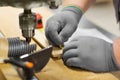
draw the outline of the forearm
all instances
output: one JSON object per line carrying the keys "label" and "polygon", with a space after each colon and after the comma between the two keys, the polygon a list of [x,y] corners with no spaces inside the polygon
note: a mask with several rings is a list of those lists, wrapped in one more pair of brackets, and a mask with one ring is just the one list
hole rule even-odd
{"label": "forearm", "polygon": [[94,4],[96,0],[64,0],[63,5],[63,6],[74,5],[78,6],[85,12],[90,6]]}
{"label": "forearm", "polygon": [[113,45],[114,55],[119,66],[120,66],[120,38],[118,38],[114,41]]}

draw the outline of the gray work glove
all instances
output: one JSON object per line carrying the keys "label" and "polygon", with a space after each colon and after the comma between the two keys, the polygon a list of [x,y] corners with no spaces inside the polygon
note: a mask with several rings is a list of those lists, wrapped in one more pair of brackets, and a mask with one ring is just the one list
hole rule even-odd
{"label": "gray work glove", "polygon": [[47,23],[46,24],[45,31],[47,39],[54,45],[62,45],[64,42],[68,40],[68,39],[73,33],[76,29],[78,25],[80,19],[82,15],[82,11],[76,7],[70,6],[65,8],[60,12],[55,14],[55,15],[48,19]]}
{"label": "gray work glove", "polygon": [[112,44],[105,41],[101,39],[93,37],[84,36],[80,36],[75,38],[69,42],[65,44],[65,47],[63,53],[64,53],[62,57],[65,65],[72,67],[75,67],[84,69],[96,72],[106,72],[119,70],[119,68],[117,64],[114,56]]}

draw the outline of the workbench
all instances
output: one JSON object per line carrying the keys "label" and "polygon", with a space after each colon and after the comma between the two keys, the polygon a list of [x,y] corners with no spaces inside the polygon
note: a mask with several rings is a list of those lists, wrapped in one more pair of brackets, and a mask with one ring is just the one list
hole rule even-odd
{"label": "workbench", "polygon": [[[43,68],[41,72],[37,73],[36,72],[37,77],[41,80],[119,80],[120,78],[120,72],[118,71],[119,72],[105,73],[95,73],[79,69],[69,68],[64,65],[62,61],[62,59],[57,59],[51,58],[46,66],[46,67]],[[23,9],[19,9],[8,7],[4,7],[0,8],[0,29],[4,34],[7,37],[21,37],[21,30],[19,28],[19,23],[18,16],[20,12],[21,14],[22,10]],[[12,66],[13,65],[8,64],[4,64],[0,63],[0,80],[21,80],[18,76],[16,71],[15,70]],[[39,13],[43,16],[43,20],[44,26],[46,21],[55,11],[52,11],[50,10],[46,7],[42,7],[40,8],[36,8],[32,10],[35,12]]]}

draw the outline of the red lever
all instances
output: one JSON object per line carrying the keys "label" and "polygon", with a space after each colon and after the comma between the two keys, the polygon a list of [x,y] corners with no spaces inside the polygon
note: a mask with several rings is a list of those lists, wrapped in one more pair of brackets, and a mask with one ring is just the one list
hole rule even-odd
{"label": "red lever", "polygon": [[36,14],[37,20],[37,24],[36,28],[40,29],[43,28],[42,17],[39,13]]}

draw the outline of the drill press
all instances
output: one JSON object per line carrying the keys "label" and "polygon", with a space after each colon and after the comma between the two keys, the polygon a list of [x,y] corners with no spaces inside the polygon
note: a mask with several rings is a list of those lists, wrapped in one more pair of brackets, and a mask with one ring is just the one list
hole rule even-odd
{"label": "drill press", "polygon": [[0,0],[0,6],[10,6],[18,8],[23,8],[24,10],[24,12],[19,15],[19,20],[20,28],[22,32],[22,35],[25,39],[26,37],[26,42],[30,43],[31,39],[35,34],[35,31],[34,31],[37,25],[37,23],[36,14],[31,11],[32,8],[39,7],[43,5],[43,3],[44,3],[48,4],[51,9],[58,8],[58,7],[61,3],[61,0]]}

